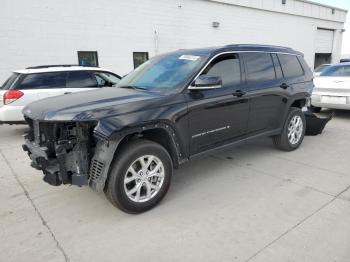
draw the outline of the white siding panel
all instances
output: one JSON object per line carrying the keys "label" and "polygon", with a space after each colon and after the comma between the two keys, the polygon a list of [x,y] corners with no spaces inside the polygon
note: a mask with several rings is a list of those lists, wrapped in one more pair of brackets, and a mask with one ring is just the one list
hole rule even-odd
{"label": "white siding panel", "polygon": [[[46,1],[36,0],[25,1],[21,0],[1,0],[0,17],[0,85],[10,74],[12,70],[40,64],[52,64],[77,63],[77,51],[97,51],[100,65],[123,75],[133,69],[132,52],[149,52],[150,57],[158,54],[183,48],[194,48],[239,43],[267,44],[289,46],[304,53],[307,61],[312,68],[316,44],[323,41],[316,41],[317,28],[325,28],[336,29],[332,55],[334,61],[339,60],[343,23],[338,16],[345,13],[337,9],[333,16],[330,9],[325,8],[333,20],[320,18],[320,6],[300,1],[288,0],[286,5],[281,4],[281,0],[220,0],[215,1],[203,0],[103,0],[97,1],[75,0]],[[214,20],[221,24],[218,28],[211,27]]]}
{"label": "white siding panel", "polygon": [[333,45],[334,31],[321,29],[317,29],[316,38],[315,49],[315,53],[332,53]]}

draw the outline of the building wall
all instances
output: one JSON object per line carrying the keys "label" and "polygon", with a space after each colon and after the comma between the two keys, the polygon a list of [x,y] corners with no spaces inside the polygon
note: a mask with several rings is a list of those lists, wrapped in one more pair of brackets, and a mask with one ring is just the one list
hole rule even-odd
{"label": "building wall", "polygon": [[[12,70],[35,65],[77,63],[77,51],[98,51],[100,66],[108,68],[122,75],[128,73],[133,67],[132,52],[147,51],[151,56],[161,53],[182,48],[192,48],[235,43],[256,43],[288,46],[303,52],[309,65],[313,67],[316,31],[318,27],[331,29],[335,29],[333,61],[339,60],[342,35],[341,31],[345,18],[346,12],[338,9],[332,15],[332,9],[302,1],[288,0],[286,5],[282,5],[280,0],[253,0],[249,1],[229,0],[212,1],[204,0],[127,0],[102,0],[98,1],[76,0],[45,1],[35,0],[1,0],[0,13],[0,82],[8,77]],[[212,28],[212,21],[220,22],[219,28]]]}

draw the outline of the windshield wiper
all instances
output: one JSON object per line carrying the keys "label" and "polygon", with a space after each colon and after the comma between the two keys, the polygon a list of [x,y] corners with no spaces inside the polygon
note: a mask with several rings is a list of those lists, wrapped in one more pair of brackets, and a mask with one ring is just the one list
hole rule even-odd
{"label": "windshield wiper", "polygon": [[149,90],[147,88],[138,86],[128,85],[126,86],[120,86],[120,88],[137,89],[135,90]]}

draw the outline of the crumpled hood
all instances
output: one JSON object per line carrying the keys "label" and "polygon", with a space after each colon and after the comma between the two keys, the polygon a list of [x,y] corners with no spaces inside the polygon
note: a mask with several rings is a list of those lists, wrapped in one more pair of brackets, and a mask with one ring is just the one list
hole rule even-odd
{"label": "crumpled hood", "polygon": [[96,90],[76,93],[48,98],[37,101],[30,104],[23,109],[23,114],[28,117],[35,120],[54,121],[68,121],[72,120],[83,121],[99,120],[101,118],[137,111],[143,108],[152,106],[152,102],[162,96],[156,93],[146,92],[138,90],[123,88],[103,88]]}

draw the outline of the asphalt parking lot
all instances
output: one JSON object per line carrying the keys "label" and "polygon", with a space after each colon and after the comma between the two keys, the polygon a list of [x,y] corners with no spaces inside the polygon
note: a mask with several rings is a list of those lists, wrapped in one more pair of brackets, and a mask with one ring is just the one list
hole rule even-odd
{"label": "asphalt parking lot", "polygon": [[170,191],[161,204],[149,212],[139,215],[128,215],[113,207],[102,194],[98,194],[89,189],[66,186],[52,187],[43,182],[41,173],[29,167],[29,161],[21,148],[24,126],[0,126],[0,261],[141,261],[230,261],[328,261],[350,261],[350,112],[337,111],[336,116],[329,124],[322,135],[314,137],[306,137],[300,150],[288,153],[276,150],[269,139],[255,141],[248,144],[216,152],[186,164],[176,171]]}

